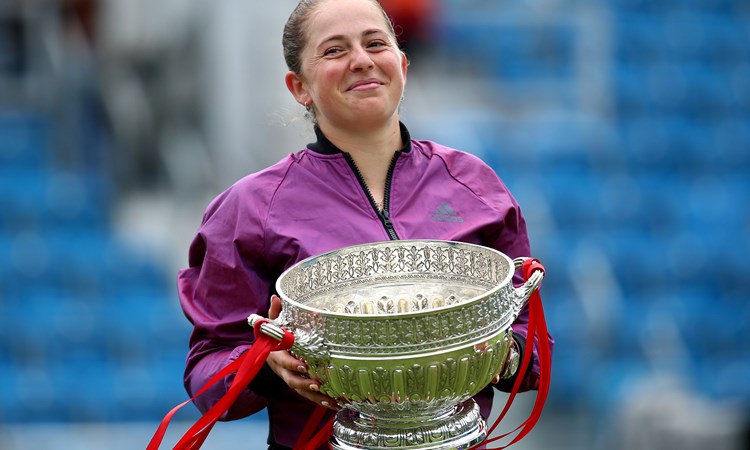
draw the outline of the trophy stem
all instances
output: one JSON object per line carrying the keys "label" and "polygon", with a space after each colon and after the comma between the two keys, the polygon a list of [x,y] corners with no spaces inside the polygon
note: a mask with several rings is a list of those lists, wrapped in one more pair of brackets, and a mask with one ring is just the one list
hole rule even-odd
{"label": "trophy stem", "polygon": [[479,413],[479,408],[475,401],[470,399],[463,403],[436,414],[427,420],[422,419],[412,420],[402,418],[392,419],[378,418],[346,409],[339,412],[334,423],[334,433],[330,443],[333,450],[379,450],[392,449],[415,450],[458,450],[467,449],[483,441],[486,436],[485,423]]}

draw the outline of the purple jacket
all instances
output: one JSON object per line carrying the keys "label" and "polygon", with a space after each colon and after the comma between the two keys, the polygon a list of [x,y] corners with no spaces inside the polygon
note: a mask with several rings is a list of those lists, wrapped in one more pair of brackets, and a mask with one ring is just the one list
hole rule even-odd
{"label": "purple jacket", "polygon": [[[461,241],[492,247],[512,257],[531,256],[525,223],[517,203],[495,173],[477,157],[432,142],[411,140],[408,131],[401,125],[405,147],[396,153],[389,171],[384,212],[379,214],[349,155],[338,149],[317,130],[318,141],[264,170],[241,179],[211,202],[189,251],[189,267],[179,272],[178,283],[181,304],[187,318],[194,324],[184,381],[187,390],[192,396],[218,371],[249,348],[255,339],[245,319],[252,313],[266,315],[276,279],[285,270],[302,259],[347,246],[391,239],[435,239]],[[291,448],[315,405],[299,396],[269,370],[263,370],[225,416],[225,420],[239,419],[267,407],[272,430],[269,439]],[[200,411],[206,411],[224,394],[232,378],[215,386],[194,401]],[[522,390],[534,389],[538,384],[539,368],[534,348],[533,367],[524,380]],[[475,397],[486,418],[491,408],[493,389],[489,387]],[[528,312],[524,309],[512,328],[523,345],[526,334]]]}

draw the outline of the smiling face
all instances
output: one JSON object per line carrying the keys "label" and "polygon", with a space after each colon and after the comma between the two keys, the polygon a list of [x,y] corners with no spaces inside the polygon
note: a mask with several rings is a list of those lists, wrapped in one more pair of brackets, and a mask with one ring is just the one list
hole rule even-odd
{"label": "smiling face", "polygon": [[377,5],[368,0],[325,0],[314,9],[306,22],[306,44],[302,51],[300,73],[290,71],[286,77],[287,86],[300,104],[313,106],[320,127],[324,130],[328,127],[353,130],[388,125],[398,122],[398,107],[405,87],[407,59],[399,49],[382,12]]}

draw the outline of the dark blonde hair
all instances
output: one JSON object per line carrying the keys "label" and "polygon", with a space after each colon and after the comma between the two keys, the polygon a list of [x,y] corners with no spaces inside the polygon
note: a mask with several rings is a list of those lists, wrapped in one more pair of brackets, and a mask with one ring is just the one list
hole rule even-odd
{"label": "dark blonde hair", "polygon": [[[301,54],[307,43],[307,33],[306,25],[312,13],[319,5],[328,0],[301,0],[292,12],[285,25],[282,37],[282,42],[284,57],[286,63],[289,70],[301,75],[301,69],[302,69]],[[367,0],[376,5],[382,13],[389,31],[395,42],[397,42],[395,31],[391,20],[385,11],[377,0]]]}

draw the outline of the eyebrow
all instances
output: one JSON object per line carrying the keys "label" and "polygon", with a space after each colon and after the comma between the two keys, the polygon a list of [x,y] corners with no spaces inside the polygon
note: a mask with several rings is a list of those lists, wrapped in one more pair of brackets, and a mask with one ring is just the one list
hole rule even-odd
{"label": "eyebrow", "polygon": [[[337,35],[333,35],[326,38],[321,41],[318,45],[318,47],[332,41],[344,40],[347,36],[339,34]],[[388,35],[384,30],[375,28],[376,29],[367,29],[362,33],[362,37],[366,37],[371,35],[380,33]]]}

